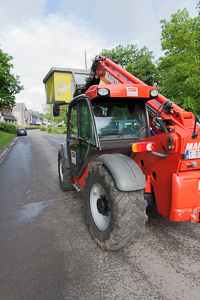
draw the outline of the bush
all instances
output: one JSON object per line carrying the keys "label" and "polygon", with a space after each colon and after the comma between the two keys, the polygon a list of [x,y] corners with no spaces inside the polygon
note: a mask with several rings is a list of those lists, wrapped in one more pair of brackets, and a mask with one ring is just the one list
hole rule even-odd
{"label": "bush", "polygon": [[52,128],[50,126],[47,130],[48,133],[51,133],[52,132]]}
{"label": "bush", "polygon": [[63,134],[67,134],[67,130],[68,129],[64,130]]}
{"label": "bush", "polygon": [[42,131],[46,131],[46,128],[44,127],[40,127],[41,132]]}
{"label": "bush", "polygon": [[12,133],[16,134],[17,132],[17,126],[13,124],[11,124],[4,122],[0,122],[0,130],[4,131],[8,133]]}
{"label": "bush", "polygon": [[35,126],[31,127],[25,127],[26,131],[27,130],[40,129],[40,127],[38,126]]}
{"label": "bush", "polygon": [[63,127],[63,125],[61,124],[56,127]]}

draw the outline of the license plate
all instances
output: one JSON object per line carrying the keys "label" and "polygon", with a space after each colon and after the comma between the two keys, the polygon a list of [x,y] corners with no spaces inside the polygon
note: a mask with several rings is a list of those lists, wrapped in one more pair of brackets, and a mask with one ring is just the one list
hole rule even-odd
{"label": "license plate", "polygon": [[186,150],[186,159],[195,159],[200,158],[200,150]]}

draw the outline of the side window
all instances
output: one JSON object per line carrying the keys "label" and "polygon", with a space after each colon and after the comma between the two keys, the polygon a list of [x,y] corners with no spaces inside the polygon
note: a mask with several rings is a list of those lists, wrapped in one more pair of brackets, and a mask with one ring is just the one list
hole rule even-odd
{"label": "side window", "polygon": [[70,134],[72,139],[78,139],[78,124],[77,111],[77,107],[78,106],[74,105],[71,110],[71,123]]}
{"label": "side window", "polygon": [[79,115],[80,123],[80,136],[84,138],[88,138],[91,142],[95,143],[94,131],[93,126],[89,109],[88,105],[86,100],[82,100],[78,102],[79,107],[79,111],[80,117]]}

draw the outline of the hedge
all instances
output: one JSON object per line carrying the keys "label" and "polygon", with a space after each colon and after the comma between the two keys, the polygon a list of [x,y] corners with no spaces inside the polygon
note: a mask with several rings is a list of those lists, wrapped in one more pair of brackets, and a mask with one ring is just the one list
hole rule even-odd
{"label": "hedge", "polygon": [[4,122],[0,122],[0,130],[3,131],[7,132],[8,133],[12,133],[16,134],[17,132],[17,126],[13,124],[11,124]]}
{"label": "hedge", "polygon": [[36,126],[34,127],[25,127],[26,131],[27,130],[40,129],[42,127]]}
{"label": "hedge", "polygon": [[[17,131],[17,128],[20,128],[20,126],[17,126],[13,124],[4,122],[0,122],[0,130],[3,131],[7,132],[8,133],[15,133],[16,135]],[[40,129],[42,127],[36,126],[38,127],[25,127],[26,130]]]}

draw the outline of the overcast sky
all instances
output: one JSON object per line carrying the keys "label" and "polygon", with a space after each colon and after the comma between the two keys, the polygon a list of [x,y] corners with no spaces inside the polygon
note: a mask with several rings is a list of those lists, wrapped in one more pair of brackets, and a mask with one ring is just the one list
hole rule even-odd
{"label": "overcast sky", "polygon": [[145,46],[154,53],[156,58],[162,55],[160,39],[161,37],[161,29],[160,20],[165,19],[169,21],[172,14],[187,7],[191,18],[197,16],[196,6],[199,0],[98,0],[36,0],[32,1],[26,0],[0,0],[0,49],[13,56],[13,60],[14,68],[13,73],[20,76],[20,80],[25,89],[16,95],[16,102],[24,102],[27,108],[43,112],[43,108],[46,103],[45,88],[42,80],[52,67],[77,68],[85,69],[85,48],[87,53],[87,63],[88,69],[91,65],[92,59],[104,49],[112,49],[118,45],[137,44],[139,49]]}

